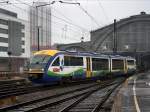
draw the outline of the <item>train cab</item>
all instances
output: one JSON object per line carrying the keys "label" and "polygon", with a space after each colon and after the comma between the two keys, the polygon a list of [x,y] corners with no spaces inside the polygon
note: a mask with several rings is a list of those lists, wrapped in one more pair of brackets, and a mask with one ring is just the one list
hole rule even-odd
{"label": "train cab", "polygon": [[42,79],[45,74],[45,69],[49,61],[58,51],[54,50],[45,50],[41,51],[34,53],[31,59],[30,60],[28,75],[28,78],[32,81],[34,82],[34,80],[37,82],[41,82]]}
{"label": "train cab", "polygon": [[136,71],[136,60],[134,58],[128,57],[126,59],[127,73],[130,74],[134,74]]}

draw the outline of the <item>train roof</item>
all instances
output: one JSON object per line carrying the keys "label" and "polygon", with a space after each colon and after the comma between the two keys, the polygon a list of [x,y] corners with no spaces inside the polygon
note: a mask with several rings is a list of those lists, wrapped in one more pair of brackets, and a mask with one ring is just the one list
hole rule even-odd
{"label": "train roof", "polygon": [[53,56],[60,51],[56,50],[40,50],[42,51],[38,51],[33,54],[36,55],[46,55]]}
{"label": "train roof", "polygon": [[80,51],[81,52],[77,51],[79,52],[75,51],[62,51],[63,54],[70,55],[83,56],[90,56],[99,57],[108,58],[109,56],[110,55],[106,55],[101,53],[92,52],[88,52]]}
{"label": "train roof", "polygon": [[76,55],[87,56],[91,56],[95,55],[96,56],[101,56],[106,57],[109,55],[99,54],[101,53],[88,52],[84,52],[80,51],[82,52],[70,51],[65,51],[51,50],[40,50],[42,51],[38,51],[33,54],[36,55],[48,55],[53,56],[58,53],[61,54],[72,55]]}
{"label": "train roof", "polygon": [[53,56],[58,53],[63,54],[69,55],[73,55],[88,56],[102,57],[106,57],[107,59],[107,57],[116,58],[122,58],[135,59],[133,58],[128,56],[114,55],[110,55],[99,53],[94,52],[90,52],[80,51],[81,52],[77,51],[66,51],[52,50],[40,50],[42,51],[38,51],[33,54],[36,55],[43,55],[41,54],[46,55],[48,55]]}
{"label": "train roof", "polygon": [[125,57],[130,60],[135,60],[135,58],[129,56]]}

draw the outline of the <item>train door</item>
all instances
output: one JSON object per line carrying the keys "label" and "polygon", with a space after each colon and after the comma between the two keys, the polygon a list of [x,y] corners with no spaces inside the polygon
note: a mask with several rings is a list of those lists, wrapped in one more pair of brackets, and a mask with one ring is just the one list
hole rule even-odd
{"label": "train door", "polygon": [[125,58],[124,61],[124,73],[126,74],[128,70],[127,64],[127,60]]}
{"label": "train door", "polygon": [[91,71],[91,58],[90,57],[86,57],[86,78],[90,78],[92,74]]}

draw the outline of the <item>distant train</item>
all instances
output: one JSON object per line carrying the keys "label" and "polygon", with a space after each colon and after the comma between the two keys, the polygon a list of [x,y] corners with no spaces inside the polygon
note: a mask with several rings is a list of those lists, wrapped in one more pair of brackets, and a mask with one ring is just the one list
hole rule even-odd
{"label": "distant train", "polygon": [[46,84],[54,83],[58,82],[74,80],[87,79],[89,78],[95,80],[110,77],[123,76],[130,74],[134,74],[136,71],[136,61],[134,58],[130,57],[125,57],[117,55],[105,55],[96,53],[80,52],[59,51],[55,50],[43,50],[35,53],[34,52],[34,56],[31,59],[29,67],[29,78],[33,83]]}

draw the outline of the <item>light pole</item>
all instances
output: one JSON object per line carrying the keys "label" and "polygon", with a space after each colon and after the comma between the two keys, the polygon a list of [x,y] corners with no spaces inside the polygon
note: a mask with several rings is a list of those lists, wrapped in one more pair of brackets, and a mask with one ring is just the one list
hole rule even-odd
{"label": "light pole", "polygon": [[113,42],[113,53],[117,53],[117,32],[116,23],[116,19],[114,19],[114,29]]}
{"label": "light pole", "polygon": [[9,57],[8,66],[9,72],[11,72],[11,57],[12,53],[13,52],[9,51],[7,53]]}
{"label": "light pole", "polygon": [[[50,2],[52,3],[47,4],[37,5],[36,7],[36,11],[37,15],[36,13],[37,16],[37,27],[36,25],[37,29],[37,49],[39,52],[40,48],[40,27],[42,27],[38,25],[39,24],[38,21],[38,8],[41,7],[48,5],[54,4],[56,2],[54,1]],[[51,20],[50,22],[50,27],[51,25]],[[51,30],[50,28],[50,32],[51,34]],[[50,36],[50,38],[51,38],[51,37]]]}
{"label": "light pole", "polygon": [[37,26],[37,36],[38,40],[37,38],[38,46],[37,44],[38,50],[39,52],[40,48],[40,41],[39,34],[39,30],[40,26]]}

